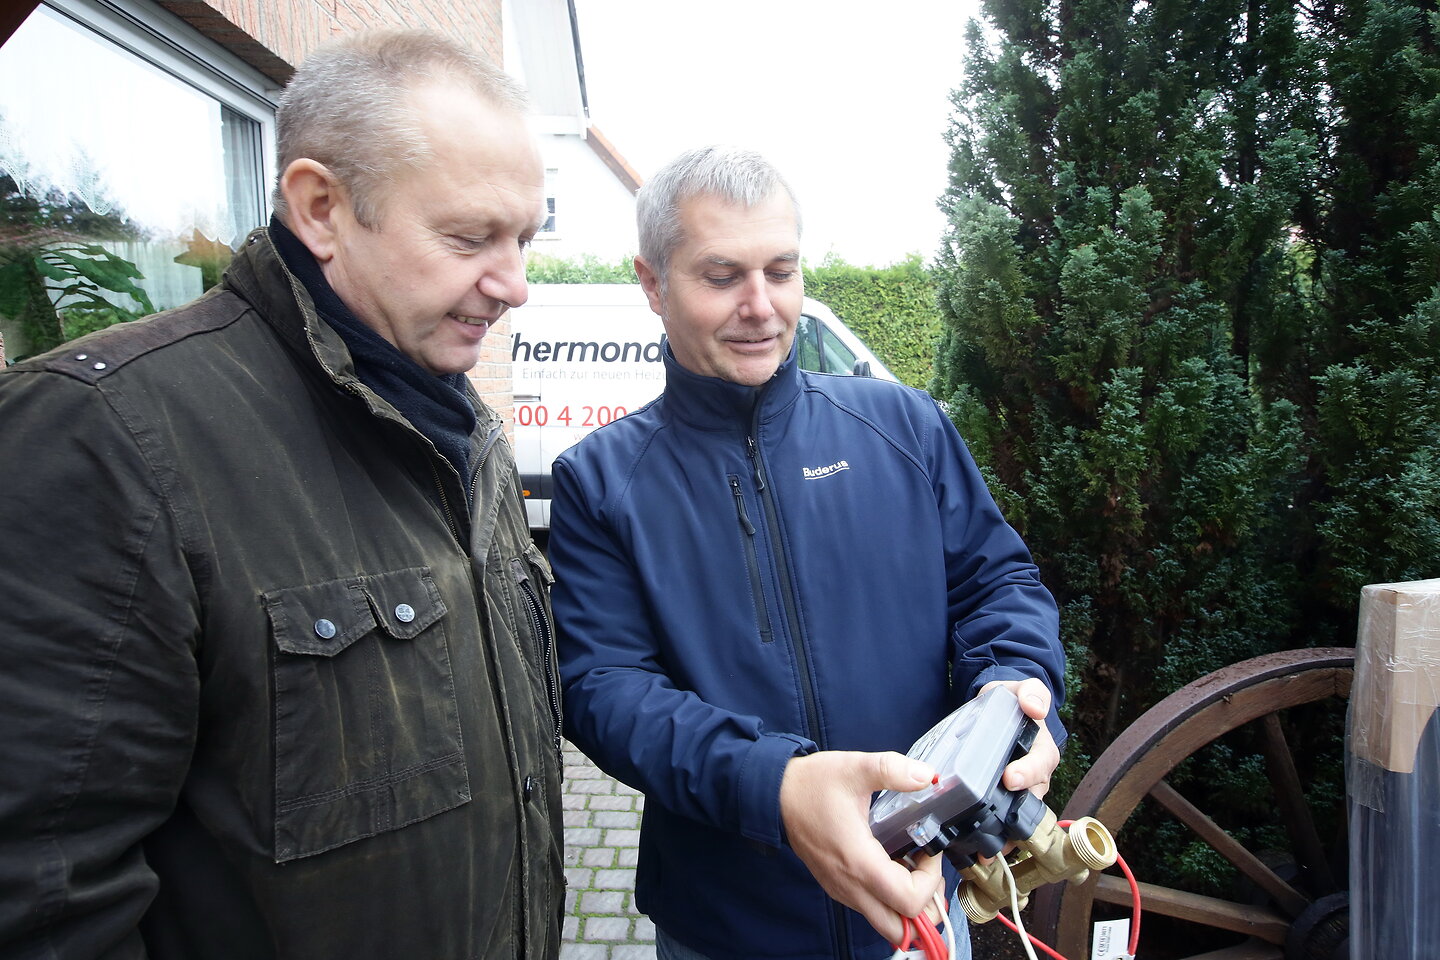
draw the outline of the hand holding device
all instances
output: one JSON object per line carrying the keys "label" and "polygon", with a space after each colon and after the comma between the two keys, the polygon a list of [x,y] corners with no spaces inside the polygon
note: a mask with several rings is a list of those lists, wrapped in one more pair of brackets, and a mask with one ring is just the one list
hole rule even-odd
{"label": "hand holding device", "polygon": [[781,784],[781,811],[788,843],[830,897],[862,914],[885,938],[897,943],[902,935],[901,916],[918,916],[926,907],[941,884],[940,861],[919,856],[903,865],[890,858],[867,828],[867,809],[874,791],[886,789],[897,793],[926,786],[934,779],[932,768],[895,752],[874,753],[841,751],[824,751],[789,760]]}
{"label": "hand holding device", "polygon": [[913,792],[883,791],[874,801],[870,813],[871,831],[891,857],[910,863],[918,854],[944,855],[961,868],[966,880],[959,899],[973,922],[985,922],[994,917],[1000,906],[1009,902],[1003,864],[980,862],[1001,853],[1009,842],[1017,843],[1024,854],[1013,872],[1016,894],[1025,895],[1037,885],[1060,880],[1083,881],[1091,869],[1101,869],[1115,862],[1117,850],[1108,829],[1090,817],[1075,822],[1066,834],[1044,802],[1030,790],[1008,790],[1002,781],[1008,763],[1028,754],[1040,729],[1038,722],[1025,714],[1014,691],[1005,685],[994,685],[935,726],[913,745],[908,756],[931,765],[936,771],[935,783]]}

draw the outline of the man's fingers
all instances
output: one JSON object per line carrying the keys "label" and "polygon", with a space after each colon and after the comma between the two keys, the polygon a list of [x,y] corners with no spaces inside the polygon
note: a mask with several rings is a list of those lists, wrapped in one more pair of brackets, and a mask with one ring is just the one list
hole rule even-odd
{"label": "man's fingers", "polygon": [[921,916],[932,904],[936,893],[941,887],[943,880],[937,859],[933,870],[923,866],[912,871],[893,861],[889,864],[885,876],[866,886],[866,893],[851,905],[892,944],[900,941],[902,934],[901,916],[910,917]]}
{"label": "man's fingers", "polygon": [[[932,924],[939,924],[942,920],[943,911],[940,907],[944,906],[942,862],[941,858],[937,856],[933,857],[922,855],[915,859],[915,873],[921,873],[932,874],[936,880],[923,912]],[[937,902],[936,892],[941,894]]]}
{"label": "man's fingers", "polygon": [[899,915],[918,916],[942,881],[938,861],[921,865],[915,871],[890,859],[869,830],[868,809],[873,792],[881,789],[916,790],[933,781],[933,768],[900,754],[824,751],[790,759],[781,783],[781,813],[790,846],[830,896],[861,913],[882,935],[898,939],[901,933]]}
{"label": "man's fingers", "polygon": [[1038,770],[1039,765],[1029,764],[1023,759],[1014,762],[1007,767],[1003,779],[1006,790],[1015,791],[1025,789],[1029,789],[1038,796],[1043,798],[1048,791],[1049,785],[1048,776]]}
{"label": "man's fingers", "polygon": [[1059,762],[1059,751],[1047,727],[1042,722],[1030,751],[1024,756],[1007,765],[1002,780],[1008,790],[1030,789],[1042,798],[1048,791],[1050,779]]}
{"label": "man's fingers", "polygon": [[1015,691],[1023,711],[1027,716],[1039,720],[1045,719],[1050,710],[1052,697],[1048,688],[1040,679],[1030,678],[1020,682]]}
{"label": "man's fingers", "polygon": [[874,778],[871,785],[876,789],[888,789],[906,792],[920,789],[934,782],[935,774],[934,768],[927,764],[892,751],[865,755],[873,761]]}
{"label": "man's fingers", "polygon": [[1049,715],[1053,697],[1045,683],[1037,678],[1028,678],[1021,681],[991,681],[981,688],[981,693],[997,685],[1002,685],[1014,692],[1025,715],[1041,722],[1034,745],[1027,755],[1006,766],[1002,781],[1008,790],[1030,789],[1042,798],[1048,790],[1050,778],[1059,761],[1059,752],[1044,720]]}
{"label": "man's fingers", "polygon": [[982,693],[995,686],[1003,685],[1010,689],[1016,696],[1024,713],[1029,717],[1039,720],[1047,716],[1050,710],[1052,698],[1049,688],[1039,678],[1028,678],[1021,681],[991,681],[983,685],[979,692]]}

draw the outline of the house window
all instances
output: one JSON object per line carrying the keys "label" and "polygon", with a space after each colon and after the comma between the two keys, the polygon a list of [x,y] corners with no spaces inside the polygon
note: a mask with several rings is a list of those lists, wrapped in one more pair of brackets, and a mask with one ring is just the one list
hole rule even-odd
{"label": "house window", "polygon": [[274,91],[264,78],[161,10],[130,0],[45,0],[0,48],[0,328],[10,362],[110,323],[186,303],[214,284],[242,237],[266,220],[274,141]]}
{"label": "house window", "polygon": [[545,195],[547,214],[547,218],[537,236],[553,239],[558,236],[556,210],[556,201],[558,174],[558,168],[547,168],[545,172]]}

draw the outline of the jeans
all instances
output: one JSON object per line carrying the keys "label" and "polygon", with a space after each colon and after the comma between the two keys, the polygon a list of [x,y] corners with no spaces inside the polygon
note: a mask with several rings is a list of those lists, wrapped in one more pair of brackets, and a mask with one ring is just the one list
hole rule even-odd
{"label": "jeans", "polygon": [[[955,936],[955,955],[950,960],[971,960],[971,950],[968,921],[957,902],[952,898],[950,912],[951,927]],[[656,932],[657,960],[709,960],[704,955],[687,947],[671,937],[661,928],[657,927]],[[865,960],[888,960],[893,954],[893,949],[888,949],[879,956],[865,958]]]}

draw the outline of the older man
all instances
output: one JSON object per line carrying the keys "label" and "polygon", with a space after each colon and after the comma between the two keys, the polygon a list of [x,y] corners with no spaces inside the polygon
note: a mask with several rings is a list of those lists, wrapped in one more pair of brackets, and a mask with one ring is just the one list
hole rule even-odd
{"label": "older man", "polygon": [[543,219],[543,172],[518,88],[477,54],[427,33],[358,34],[315,52],[295,75],[280,104],[277,218],[247,239],[219,288],[181,309],[100,333],[0,373],[0,771],[0,955],[41,958],[554,958],[563,899],[558,702],[552,667],[547,563],[528,537],[513,459],[497,418],[466,383],[489,325],[527,297],[522,252]]}
{"label": "older man", "polygon": [[940,882],[937,861],[913,873],[888,858],[869,832],[866,813],[872,790],[921,788],[933,771],[898,754],[936,721],[991,682],[1010,683],[1032,717],[1049,717],[1054,730],[1005,772],[1009,788],[1043,787],[1059,759],[1051,697],[1058,697],[1063,672],[1055,606],[1019,537],[1003,520],[955,429],[928,395],[889,382],[803,373],[792,347],[802,300],[798,211],[788,188],[768,163],[750,153],[707,149],[684,155],[648,182],[639,194],[639,278],[668,335],[665,391],[655,403],[590,435],[556,462],[551,549],[568,729],[573,740],[610,773],[646,792],[638,881],[639,904],[657,923],[660,957],[747,960],[764,957],[881,959],[900,938],[901,920],[925,910]]}

